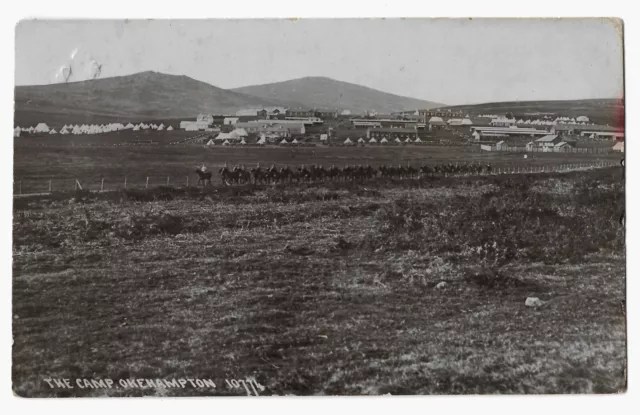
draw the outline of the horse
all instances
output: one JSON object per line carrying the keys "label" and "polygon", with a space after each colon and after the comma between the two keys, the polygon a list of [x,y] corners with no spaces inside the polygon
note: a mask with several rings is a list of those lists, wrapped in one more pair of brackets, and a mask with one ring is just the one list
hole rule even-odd
{"label": "horse", "polygon": [[266,175],[264,171],[260,168],[260,166],[255,167],[257,168],[252,168],[250,171],[250,177],[252,177],[254,184],[256,184],[264,182]]}
{"label": "horse", "polygon": [[234,182],[237,184],[239,180],[239,172],[237,171],[230,171],[226,165],[219,170],[219,175],[220,175],[223,182],[228,185],[230,184],[229,181]]}
{"label": "horse", "polygon": [[196,169],[195,172],[198,174],[199,178],[198,183],[197,181],[197,186],[199,186],[201,182],[203,183],[203,187],[207,185],[212,186],[211,179],[212,175],[211,172],[204,172],[200,169]]}

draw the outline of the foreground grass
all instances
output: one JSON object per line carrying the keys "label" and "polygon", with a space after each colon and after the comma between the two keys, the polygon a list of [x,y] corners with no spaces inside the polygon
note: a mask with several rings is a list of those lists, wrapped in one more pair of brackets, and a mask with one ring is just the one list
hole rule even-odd
{"label": "foreground grass", "polygon": [[[617,221],[624,204],[624,190],[618,169],[583,173],[442,180],[412,188],[385,185],[242,189],[235,190],[139,192],[16,200],[14,208],[14,315],[13,388],[20,396],[55,396],[244,394],[244,390],[157,389],[50,389],[43,378],[207,378],[224,385],[224,379],[256,378],[266,388],[263,394],[615,393],[626,389],[624,238]],[[548,303],[536,310],[524,306],[526,296],[537,296]],[[445,280],[446,288],[434,287]]]}

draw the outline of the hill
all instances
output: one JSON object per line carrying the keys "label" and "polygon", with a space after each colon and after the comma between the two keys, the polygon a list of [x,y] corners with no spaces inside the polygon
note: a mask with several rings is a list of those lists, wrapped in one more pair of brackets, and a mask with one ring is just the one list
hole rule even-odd
{"label": "hill", "polygon": [[386,113],[436,107],[443,105],[437,103],[391,94],[370,88],[325,77],[305,77],[297,79],[275,83],[247,86],[233,89],[233,91],[258,97],[269,100],[300,103],[302,108],[333,109],[347,109],[358,114],[368,110],[374,110],[381,113]]}
{"label": "hill", "polygon": [[454,110],[460,110],[471,115],[488,114],[503,114],[509,112],[518,117],[523,117],[547,114],[553,116],[564,116],[575,117],[583,115],[589,117],[591,121],[598,123],[613,125],[624,125],[624,100],[618,99],[586,99],[584,100],[527,101],[498,102],[470,105],[464,105],[448,106],[443,108]]}
{"label": "hill", "polygon": [[219,113],[232,113],[246,107],[282,105],[282,103],[219,88],[188,77],[163,74],[149,71],[125,76],[70,83],[35,86],[16,86],[15,91],[15,124],[20,125],[31,125],[36,122],[59,123],[82,123],[135,120],[160,119],[171,117],[186,117],[193,118],[200,112]]}

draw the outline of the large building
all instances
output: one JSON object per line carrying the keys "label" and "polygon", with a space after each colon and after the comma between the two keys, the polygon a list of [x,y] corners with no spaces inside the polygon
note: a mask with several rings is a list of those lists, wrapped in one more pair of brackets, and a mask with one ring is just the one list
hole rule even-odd
{"label": "large building", "polygon": [[621,128],[602,125],[574,124],[556,124],[551,129],[551,133],[566,136],[579,135],[585,137],[599,138],[608,137],[624,137],[624,130]]}
{"label": "large building", "polygon": [[310,109],[289,109],[286,114],[289,117],[315,117],[315,111]]}
{"label": "large building", "polygon": [[491,125],[497,127],[507,127],[512,126],[516,124],[516,120],[513,118],[508,118],[505,116],[500,116],[496,117],[491,120]]}
{"label": "large building", "polygon": [[540,130],[533,128],[498,127],[472,126],[471,128],[473,137],[477,140],[482,138],[497,137],[538,137],[550,134],[545,130]]}
{"label": "large building", "polygon": [[237,122],[235,125],[236,129],[242,128],[248,133],[258,134],[269,133],[284,137],[304,135],[306,132],[304,124],[295,122],[289,122],[285,120],[256,120],[258,121],[242,122]]}

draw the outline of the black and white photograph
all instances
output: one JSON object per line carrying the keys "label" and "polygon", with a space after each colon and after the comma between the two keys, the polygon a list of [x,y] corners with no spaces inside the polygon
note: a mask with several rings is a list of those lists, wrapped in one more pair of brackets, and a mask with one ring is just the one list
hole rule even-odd
{"label": "black and white photograph", "polygon": [[11,311],[11,379],[13,394],[23,398],[195,397],[620,394],[627,391],[627,319],[625,221],[625,111],[624,22],[618,18],[415,18],[99,19],[23,19],[15,25]]}

